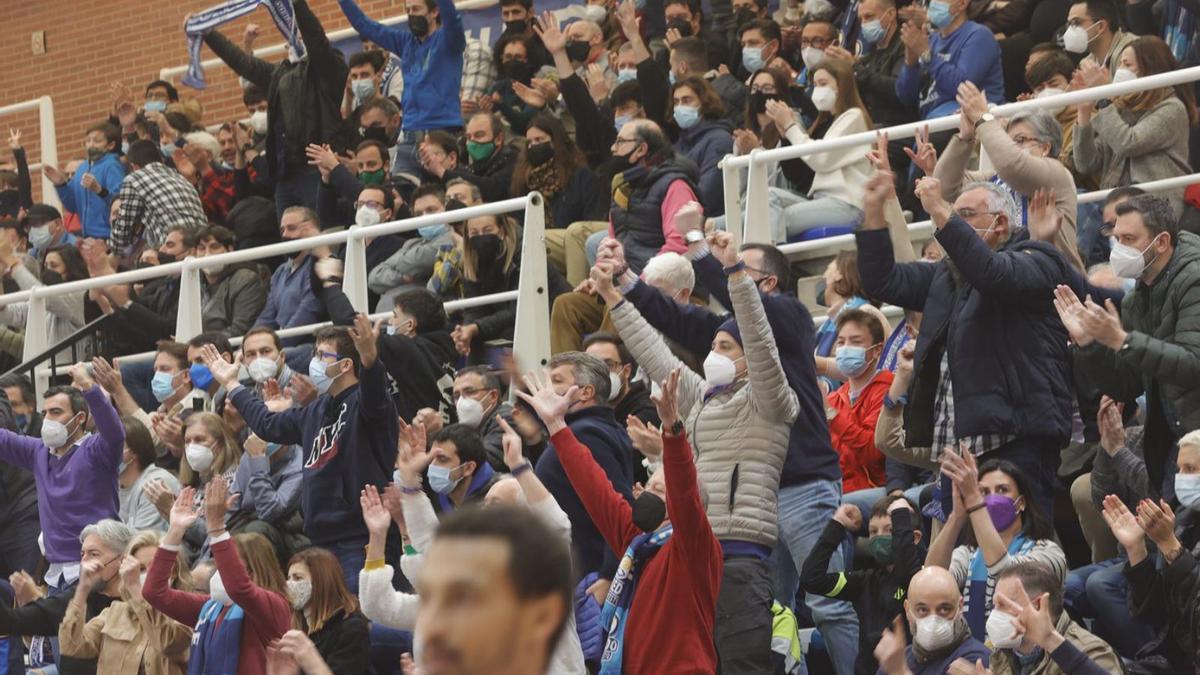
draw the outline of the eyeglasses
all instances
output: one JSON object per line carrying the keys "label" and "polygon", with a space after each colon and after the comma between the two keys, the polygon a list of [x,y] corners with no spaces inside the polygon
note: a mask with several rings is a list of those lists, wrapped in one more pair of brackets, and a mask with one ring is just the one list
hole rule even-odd
{"label": "eyeglasses", "polygon": [[819,49],[823,49],[829,46],[834,41],[826,38],[818,38],[806,39],[802,38],[800,44],[802,48],[814,47]]}
{"label": "eyeglasses", "polygon": [[619,138],[619,137],[614,140],[613,145],[615,147],[625,143],[636,143],[641,142],[637,139],[625,138]]}
{"label": "eyeglasses", "polygon": [[1020,146],[1024,146],[1031,143],[1039,143],[1043,142],[1038,139],[1033,137],[1028,137],[1023,135],[1019,135],[1012,138],[1013,142]]}
{"label": "eyeglasses", "polygon": [[778,91],[777,93],[772,85],[771,87],[753,87],[749,90],[751,94],[760,94],[777,95]]}
{"label": "eyeglasses", "polygon": [[314,356],[320,359],[333,359],[335,362],[341,358],[339,354],[330,352],[320,351],[314,351]]}
{"label": "eyeglasses", "polygon": [[382,202],[371,200],[365,201],[355,201],[354,207],[356,210],[364,206],[368,207],[374,210],[379,211],[385,208]]}
{"label": "eyeglasses", "polygon": [[955,211],[955,212],[960,218],[967,219],[982,215],[999,215],[999,212],[978,212],[970,208],[962,208]]}

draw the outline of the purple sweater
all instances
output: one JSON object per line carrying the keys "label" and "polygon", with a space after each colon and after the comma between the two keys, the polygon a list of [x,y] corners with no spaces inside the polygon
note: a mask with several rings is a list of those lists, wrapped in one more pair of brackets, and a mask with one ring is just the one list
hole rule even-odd
{"label": "purple sweater", "polygon": [[67,563],[80,561],[79,534],[84,527],[105,518],[117,518],[119,508],[117,471],[123,451],[125,434],[120,418],[99,386],[95,385],[83,394],[98,432],[87,436],[61,457],[54,456],[40,438],[26,437],[0,428],[0,459],[33,472],[37,488],[40,523],[44,538],[45,556],[50,563]]}

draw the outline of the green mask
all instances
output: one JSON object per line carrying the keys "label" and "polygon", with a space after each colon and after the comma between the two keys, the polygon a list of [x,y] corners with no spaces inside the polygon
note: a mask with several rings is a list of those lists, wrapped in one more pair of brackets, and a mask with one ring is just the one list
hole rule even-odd
{"label": "green mask", "polygon": [[868,544],[871,552],[877,563],[883,566],[889,565],[893,562],[892,535],[878,535],[868,539]]}
{"label": "green mask", "polygon": [[373,171],[366,171],[358,173],[358,178],[363,185],[366,186],[382,185],[386,176],[386,172],[384,168]]}
{"label": "green mask", "polygon": [[487,158],[491,156],[495,149],[495,142],[491,141],[484,143],[480,143],[473,141],[467,141],[466,145],[467,151],[473,161],[479,161]]}

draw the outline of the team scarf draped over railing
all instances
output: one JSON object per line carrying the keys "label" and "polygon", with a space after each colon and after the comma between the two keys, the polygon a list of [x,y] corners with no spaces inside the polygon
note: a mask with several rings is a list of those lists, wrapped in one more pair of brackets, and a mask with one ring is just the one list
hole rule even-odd
{"label": "team scarf draped over railing", "polygon": [[292,0],[230,0],[230,1],[192,15],[186,20],[185,29],[188,45],[189,61],[188,70],[181,80],[184,85],[197,89],[206,88],[200,55],[204,35],[215,28],[253,12],[261,5],[267,8],[280,32],[288,42],[296,60],[305,56],[305,48],[299,32]]}

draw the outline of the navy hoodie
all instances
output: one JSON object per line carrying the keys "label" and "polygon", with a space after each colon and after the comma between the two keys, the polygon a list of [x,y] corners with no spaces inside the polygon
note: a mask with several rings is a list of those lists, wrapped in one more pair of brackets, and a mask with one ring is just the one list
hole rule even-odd
{"label": "navy hoodie", "polygon": [[299,444],[304,451],[303,478],[300,506],[304,519],[304,531],[315,545],[322,546],[343,542],[366,541],[368,534],[361,512],[359,498],[362,488],[370,482],[382,490],[391,480],[396,458],[399,433],[396,413],[386,385],[386,375],[382,363],[378,359],[373,366],[359,370],[360,383],[336,395],[321,394],[309,405],[272,414],[254,391],[245,387],[237,387],[229,397],[252,431],[265,441],[283,444]]}
{"label": "navy hoodie", "polygon": [[[812,318],[805,306],[795,298],[781,293],[770,294],[760,293],[766,314],[776,340],[782,367],[790,387],[796,392],[801,407],[789,435],[789,446],[781,476],[780,487],[786,487],[814,480],[841,480],[841,472],[838,457],[831,444],[823,397],[817,385],[814,355],[815,331]],[[675,340],[694,353],[707,354],[719,326],[730,317],[721,316],[701,307],[676,303],[640,279],[626,297],[649,323],[666,337]],[[725,308],[732,307],[722,266],[711,254],[692,261],[698,279]]]}

